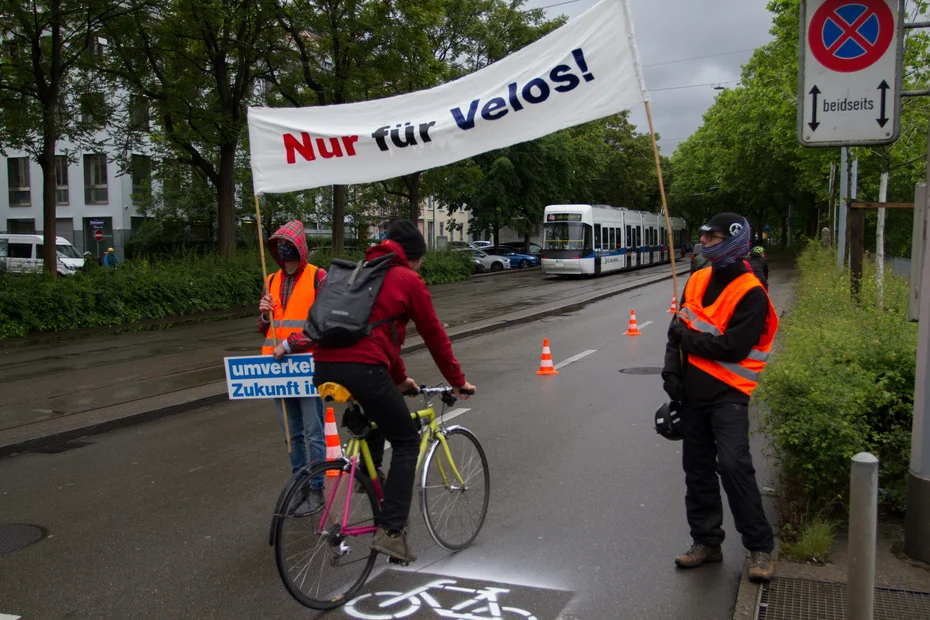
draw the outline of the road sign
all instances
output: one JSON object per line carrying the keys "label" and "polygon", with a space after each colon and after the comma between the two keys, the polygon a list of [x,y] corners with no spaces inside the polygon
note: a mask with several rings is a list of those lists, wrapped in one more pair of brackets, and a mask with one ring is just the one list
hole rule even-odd
{"label": "road sign", "polygon": [[98,229],[103,230],[105,223],[103,219],[90,219],[89,223],[92,229]]}
{"label": "road sign", "polygon": [[94,232],[94,237],[96,241],[102,241],[104,236],[103,230],[101,229],[96,229]]}
{"label": "road sign", "polygon": [[900,131],[900,101],[903,34],[904,0],[802,0],[800,13],[801,23],[797,133],[799,141],[803,146],[824,147],[890,144],[896,140]]}

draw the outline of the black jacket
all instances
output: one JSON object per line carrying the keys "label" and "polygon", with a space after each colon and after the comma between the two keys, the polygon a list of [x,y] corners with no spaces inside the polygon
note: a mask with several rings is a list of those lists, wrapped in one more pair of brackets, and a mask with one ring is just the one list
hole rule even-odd
{"label": "black jacket", "polygon": [[761,256],[751,254],[747,259],[754,274],[763,284],[768,291],[768,266],[767,259]]}
{"label": "black jacket", "polygon": [[[694,354],[708,359],[729,362],[738,362],[745,359],[761,337],[768,313],[768,296],[763,288],[755,288],[748,291],[737,305],[723,335],[716,336],[688,329],[679,344],[675,344],[674,317],[669,328],[669,341],[667,345],[662,377],[667,380],[669,375],[676,375],[682,382],[685,401],[697,404],[724,403],[735,403],[748,404],[749,396],[695,367],[687,363],[687,354]],[[737,277],[749,271],[746,264],[741,261],[721,268],[714,268],[703,301],[704,306],[712,304],[727,286]],[[683,305],[688,301],[687,288],[683,297]]]}

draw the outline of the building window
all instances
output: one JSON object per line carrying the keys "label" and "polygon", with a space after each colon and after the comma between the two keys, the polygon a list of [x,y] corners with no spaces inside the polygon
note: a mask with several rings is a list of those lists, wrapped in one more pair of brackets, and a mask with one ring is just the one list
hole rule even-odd
{"label": "building window", "polygon": [[84,155],[85,204],[108,204],[107,172],[107,163],[106,156],[101,154]]}
{"label": "building window", "polygon": [[100,128],[105,124],[106,112],[106,103],[104,94],[100,92],[85,93],[81,95],[80,100],[81,121],[84,126],[91,128]]}
{"label": "building window", "polygon": [[69,205],[69,182],[68,173],[69,165],[68,158],[64,156],[55,156],[55,163],[56,191],[56,205]]}
{"label": "building window", "polygon": [[149,103],[147,99],[141,96],[131,95],[129,104],[130,124],[132,130],[148,132],[150,128]]}
{"label": "building window", "polygon": [[8,158],[9,200],[10,206],[29,206],[31,203],[30,170],[29,161],[27,157]]}
{"label": "building window", "polygon": [[151,192],[151,158],[143,155],[132,155],[131,168],[132,184],[133,202],[139,202],[149,197]]}
{"label": "building window", "polygon": [[7,231],[11,234],[35,234],[35,219],[7,219]]}

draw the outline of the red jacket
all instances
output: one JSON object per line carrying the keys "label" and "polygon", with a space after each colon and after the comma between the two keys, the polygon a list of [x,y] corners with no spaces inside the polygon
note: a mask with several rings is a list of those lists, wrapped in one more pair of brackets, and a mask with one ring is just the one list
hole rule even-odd
{"label": "red jacket", "polygon": [[390,323],[376,327],[373,332],[352,346],[337,348],[319,347],[314,353],[315,362],[351,362],[383,365],[387,367],[396,384],[400,384],[407,378],[405,366],[399,354],[405,339],[407,323],[412,319],[439,369],[448,383],[454,387],[462,387],[466,381],[459,364],[453,355],[451,343],[434,309],[429,292],[423,280],[410,266],[400,245],[389,240],[367,249],[366,259],[370,260],[391,252],[397,255],[392,261],[372,310],[370,322],[375,322],[397,316],[402,317],[394,322],[398,339],[395,343]]}

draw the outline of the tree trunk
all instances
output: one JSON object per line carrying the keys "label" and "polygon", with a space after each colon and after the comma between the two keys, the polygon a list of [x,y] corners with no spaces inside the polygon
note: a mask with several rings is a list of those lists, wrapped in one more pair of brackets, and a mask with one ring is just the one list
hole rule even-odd
{"label": "tree trunk", "polygon": [[408,188],[409,206],[408,219],[417,224],[420,217],[421,183],[421,172],[417,172],[412,174],[403,176],[403,179]]}
{"label": "tree trunk", "polygon": [[338,255],[344,251],[345,228],[345,214],[346,192],[347,189],[345,185],[333,185],[333,215],[332,232],[333,252]]}
{"label": "tree trunk", "polygon": [[500,229],[496,226],[492,229],[493,235],[492,234],[494,246],[499,246],[500,244]]}
{"label": "tree trunk", "polygon": [[524,245],[523,249],[525,253],[529,254],[530,252],[530,240],[531,236],[529,232],[524,233]]}
{"label": "tree trunk", "polygon": [[236,144],[226,144],[221,147],[220,152],[219,181],[217,189],[218,208],[217,221],[217,249],[224,256],[232,256],[236,250],[236,224],[235,201],[235,166]]}
{"label": "tree trunk", "polygon": [[56,142],[54,136],[46,133],[43,140],[43,148],[39,160],[43,175],[43,226],[44,240],[42,257],[43,261],[43,270],[47,277],[53,278],[57,277],[57,261],[56,240],[57,235],[56,216],[56,194],[55,161],[54,154]]}

